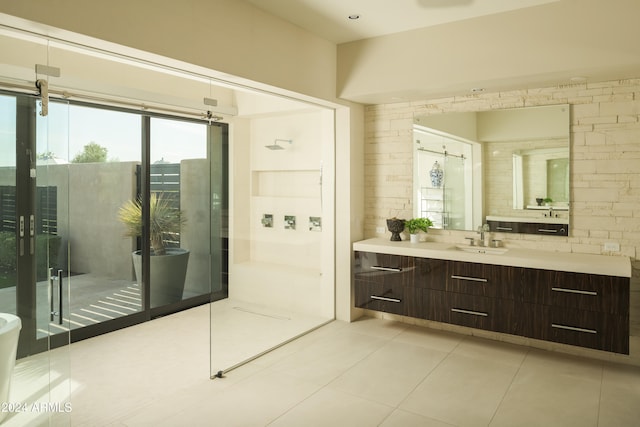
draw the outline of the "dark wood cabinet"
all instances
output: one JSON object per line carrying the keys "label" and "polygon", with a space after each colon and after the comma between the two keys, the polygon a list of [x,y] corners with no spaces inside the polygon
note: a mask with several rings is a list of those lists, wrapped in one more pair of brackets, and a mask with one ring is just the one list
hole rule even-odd
{"label": "dark wood cabinet", "polygon": [[629,278],[600,275],[535,269],[524,269],[523,284],[523,300],[537,308],[537,318],[535,328],[526,332],[524,336],[613,352],[629,354]]}
{"label": "dark wood cabinet", "polygon": [[406,287],[412,286],[415,267],[414,262],[415,258],[411,257],[365,252],[356,252],[354,279],[355,289],[355,305],[362,308],[406,315],[404,306],[405,298],[404,291]]}
{"label": "dark wood cabinet", "polygon": [[568,236],[569,230],[569,224],[554,224],[531,222],[499,221],[489,220],[487,222],[492,232],[513,233],[538,234],[545,235]]}
{"label": "dark wood cabinet", "polygon": [[447,283],[446,290],[450,292],[518,300],[522,298],[522,289],[521,284],[522,268],[518,267],[502,266],[487,264],[453,261],[447,261]]}
{"label": "dark wood cabinet", "polygon": [[355,304],[358,307],[458,325],[625,354],[629,354],[629,278],[621,277],[437,259],[401,256],[356,251],[354,276]]}
{"label": "dark wood cabinet", "polygon": [[625,313],[629,308],[629,278],[589,274],[546,270],[534,269],[524,269],[523,283],[524,295],[524,300],[533,303],[615,314]]}

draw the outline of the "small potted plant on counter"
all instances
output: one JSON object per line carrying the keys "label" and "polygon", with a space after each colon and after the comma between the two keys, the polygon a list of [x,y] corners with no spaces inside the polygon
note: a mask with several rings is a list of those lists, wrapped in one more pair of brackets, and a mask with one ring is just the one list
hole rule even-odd
{"label": "small potted plant on counter", "polygon": [[405,221],[405,229],[410,233],[410,239],[411,243],[418,243],[420,239],[419,234],[420,231],[427,233],[429,228],[433,225],[432,221],[428,218],[413,218]]}

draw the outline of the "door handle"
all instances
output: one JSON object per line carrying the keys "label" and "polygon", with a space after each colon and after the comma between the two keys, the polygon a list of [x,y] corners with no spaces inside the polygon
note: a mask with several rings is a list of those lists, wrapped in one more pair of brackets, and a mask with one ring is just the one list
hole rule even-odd
{"label": "door handle", "polygon": [[[59,316],[58,320],[58,324],[61,325],[63,324],[63,271],[58,269],[57,273],[57,277],[53,275],[53,268],[49,268],[49,272],[50,290],[49,294],[50,306],[50,321],[53,322],[56,315]],[[54,296],[54,281],[58,281],[58,311],[55,311]]]}
{"label": "door handle", "polygon": [[23,215],[19,216],[19,256],[24,256],[24,244],[25,224],[25,220]]}
{"label": "door handle", "polygon": [[34,255],[35,249],[35,219],[33,214],[31,214],[29,218],[29,225],[30,255]]}
{"label": "door handle", "polygon": [[58,324],[61,325],[63,324],[63,272],[62,270],[58,270],[59,300],[59,315]]}
{"label": "door handle", "polygon": [[53,298],[54,290],[54,281],[55,279],[53,275],[53,268],[49,268],[49,279],[50,287],[49,291],[50,313],[50,322],[53,322],[54,320],[55,313],[54,308],[54,302]]}

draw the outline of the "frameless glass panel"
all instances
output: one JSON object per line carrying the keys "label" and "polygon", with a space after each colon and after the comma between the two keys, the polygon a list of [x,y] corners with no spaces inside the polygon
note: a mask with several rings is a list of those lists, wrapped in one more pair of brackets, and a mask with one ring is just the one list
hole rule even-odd
{"label": "frameless glass panel", "polygon": [[210,279],[211,194],[207,138],[207,126],[203,123],[151,118],[150,179],[150,238],[151,242],[150,275],[150,292],[151,308],[176,303],[186,299],[211,292]]}
{"label": "frameless glass panel", "polygon": [[468,199],[467,192],[465,185],[465,157],[446,156],[444,168],[445,189],[444,193],[445,205],[445,209],[448,219],[448,228],[455,229],[465,229],[468,221],[466,217],[466,204]]}
{"label": "frameless glass panel", "polygon": [[16,314],[16,294],[17,274],[16,255],[17,251],[15,199],[16,195],[16,150],[15,146],[16,136],[16,97],[0,95],[0,313]]}
{"label": "frameless glass panel", "polygon": [[[140,119],[138,115],[96,108],[74,105],[70,107],[52,102],[49,109],[49,136],[47,145],[38,147],[38,172],[47,180],[41,190],[45,195],[41,203],[43,215],[48,212],[50,233],[57,236],[48,249],[54,274],[53,284],[62,276],[63,286],[72,285],[71,305],[65,309],[64,317],[71,329],[83,328],[142,311],[140,288],[133,274],[132,253],[135,249],[135,239],[127,238],[125,227],[119,219],[120,208],[128,201],[136,198],[137,173],[140,162]],[[68,138],[61,138],[66,131]]]}
{"label": "frameless glass panel", "polygon": [[231,175],[230,180],[229,275],[228,298],[211,303],[211,375],[217,376],[318,326],[333,319],[333,198],[333,124],[331,112],[316,110],[296,113],[266,115],[236,124],[234,141],[230,146]]}
{"label": "frameless glass panel", "polygon": [[[15,369],[0,373],[0,391],[11,393],[0,396],[2,402],[19,402],[22,406],[9,413],[7,425],[41,425],[53,422],[62,425],[67,424],[70,393],[69,356],[68,283],[63,287],[59,281],[55,286],[55,297],[52,291],[49,270],[57,261],[55,254],[60,244],[56,225],[58,217],[53,207],[57,202],[56,190],[51,190],[47,171],[36,167],[37,147],[47,147],[52,135],[48,117],[42,114],[41,102],[31,96],[17,95],[4,97],[0,101],[1,116],[9,119],[0,123],[3,152],[0,175],[2,182],[1,208],[2,226],[0,258],[4,259],[1,269],[5,281],[12,276],[13,285],[0,289],[0,312],[15,314],[19,317],[21,326]],[[6,368],[8,356],[6,350],[12,347],[4,333],[0,340],[0,367]],[[63,130],[57,137],[66,142],[67,135]],[[50,351],[57,337],[56,346],[63,346],[55,352]],[[61,412],[45,409],[39,412],[39,408],[60,408]],[[11,389],[6,387],[11,379]]]}
{"label": "frameless glass panel", "polygon": [[45,101],[41,99],[36,105],[36,151],[30,177],[35,179],[35,207],[33,224],[29,226],[35,236],[36,317],[37,341],[48,343],[49,354],[41,354],[34,357],[49,362],[41,367],[46,375],[47,380],[40,380],[40,384],[48,386],[48,394],[38,398],[38,406],[50,405],[54,408],[60,408],[60,411],[50,411],[49,423],[63,425],[68,423],[71,409],[70,398],[70,330],[72,326],[71,299],[71,284],[69,278],[69,260],[65,255],[69,253],[71,241],[68,236],[70,228],[69,215],[69,170],[63,165],[56,165],[54,152],[66,152],[69,144],[69,107],[66,102],[48,103],[46,113],[43,105]]}
{"label": "frameless glass panel", "polygon": [[36,154],[35,197],[36,279],[37,283],[36,300],[38,308],[37,327],[37,337],[41,338],[51,335],[68,333],[70,329],[69,269],[67,256],[70,240],[68,215],[69,201],[69,171],[65,160],[60,159],[68,152],[69,133],[68,128],[68,103],[49,103],[47,116],[42,115],[41,103],[38,103],[36,127]]}

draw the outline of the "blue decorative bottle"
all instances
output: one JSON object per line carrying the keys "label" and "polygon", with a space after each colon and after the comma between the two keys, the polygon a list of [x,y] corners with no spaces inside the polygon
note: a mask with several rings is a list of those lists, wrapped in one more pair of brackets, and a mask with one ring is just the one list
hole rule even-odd
{"label": "blue decorative bottle", "polygon": [[442,187],[443,177],[443,172],[441,167],[437,160],[435,162],[430,172],[430,176],[431,182],[433,187],[438,188]]}

